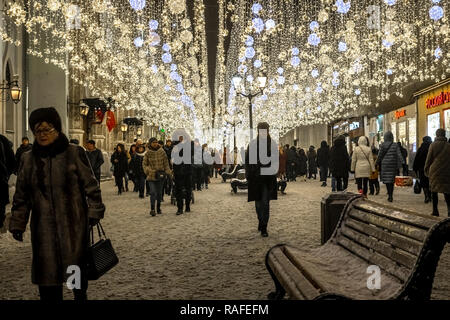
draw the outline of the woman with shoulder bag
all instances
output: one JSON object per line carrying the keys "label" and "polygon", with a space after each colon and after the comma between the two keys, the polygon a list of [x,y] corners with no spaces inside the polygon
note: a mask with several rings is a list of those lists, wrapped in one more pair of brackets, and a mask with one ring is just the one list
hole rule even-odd
{"label": "woman with shoulder bag", "polygon": [[373,159],[371,150],[368,144],[368,138],[364,136],[361,136],[358,141],[358,145],[352,155],[351,170],[355,172],[355,176],[359,192],[361,194],[365,197],[367,197],[368,187],[369,178],[375,170],[375,165]]}
{"label": "woman with shoulder bag", "polygon": [[145,173],[150,186],[150,198],[151,208],[150,215],[155,217],[155,202],[157,209],[156,213],[160,214],[162,213],[161,209],[162,191],[164,180],[164,173],[168,175],[172,174],[166,153],[163,148],[160,147],[157,139],[153,137],[149,142],[149,148],[147,152],[144,157],[142,165]]}

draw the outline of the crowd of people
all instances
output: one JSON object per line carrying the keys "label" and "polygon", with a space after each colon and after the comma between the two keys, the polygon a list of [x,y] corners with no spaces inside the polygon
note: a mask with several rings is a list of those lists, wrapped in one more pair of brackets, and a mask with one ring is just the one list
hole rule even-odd
{"label": "crowd of people", "polygon": [[[409,176],[409,170],[407,162],[407,151],[400,142],[395,143],[392,132],[388,131],[384,135],[384,140],[379,149],[370,144],[369,138],[365,136],[359,137],[352,153],[348,153],[345,139],[343,135],[337,137],[330,148],[326,141],[322,141],[317,151],[314,146],[310,146],[306,154],[304,149],[287,145],[279,147],[279,155],[280,166],[279,175],[285,175],[287,181],[296,181],[296,177],[300,177],[305,181],[309,179],[315,179],[319,170],[321,186],[326,188],[328,178],[331,178],[331,191],[347,191],[350,174],[354,175],[358,192],[364,196],[371,195],[378,195],[380,191],[380,182],[385,183],[389,202],[393,202],[393,196],[396,176]],[[443,193],[448,207],[448,212],[450,217],[450,160],[450,144],[445,135],[445,129],[437,129],[434,143],[430,136],[423,137],[423,142],[417,152],[413,165],[413,170],[418,180],[425,197],[425,203],[432,202],[433,206],[432,214],[438,217],[438,193]]]}

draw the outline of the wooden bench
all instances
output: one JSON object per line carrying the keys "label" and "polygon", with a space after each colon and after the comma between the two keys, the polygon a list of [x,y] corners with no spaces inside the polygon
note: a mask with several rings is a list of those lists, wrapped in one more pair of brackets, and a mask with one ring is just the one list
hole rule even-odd
{"label": "wooden bench", "polygon": [[[442,219],[428,215],[424,215],[386,205],[379,204],[356,195],[347,202],[332,237],[322,246],[308,250],[300,249],[284,244],[280,244],[270,249],[266,256],[266,266],[275,284],[276,291],[269,294],[269,299],[281,299],[287,294],[292,299],[312,300],[319,299],[358,299],[371,300],[400,299],[423,300],[430,299],[435,272],[443,248],[450,240],[450,218]],[[377,265],[381,275],[380,287],[375,289],[367,283],[372,271],[369,266]]]}

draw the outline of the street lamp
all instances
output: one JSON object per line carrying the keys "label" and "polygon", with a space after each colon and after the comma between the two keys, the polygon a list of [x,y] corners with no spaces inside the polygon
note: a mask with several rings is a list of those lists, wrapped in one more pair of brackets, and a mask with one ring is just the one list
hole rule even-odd
{"label": "street lamp", "polygon": [[125,135],[128,129],[128,125],[126,123],[122,123],[120,128],[123,134],[123,139],[125,142]]}
{"label": "street lamp", "polygon": [[[232,126],[233,126],[234,146],[235,149],[236,147],[236,126],[242,123],[242,121],[241,120],[237,121],[236,116],[237,114],[241,114],[241,111],[239,110],[231,117],[228,113],[226,114],[224,119],[226,123],[227,123]],[[232,117],[232,122],[231,120]]]}
{"label": "street lamp", "polygon": [[[18,82],[18,75],[15,75],[13,81],[9,82],[6,80],[4,80],[2,85],[0,89],[1,89],[2,93],[2,101],[6,102],[10,99],[16,104],[20,102],[22,95],[22,89],[19,87]],[[9,93],[8,95],[8,91],[9,89]]]}
{"label": "street lamp", "polygon": [[244,80],[238,75],[236,75],[232,78],[232,82],[237,94],[247,98],[249,101],[249,114],[250,136],[250,140],[254,139],[253,138],[253,126],[252,105],[252,101],[254,97],[258,96],[263,94],[263,91],[266,85],[267,79],[266,75],[261,75],[257,77],[257,83],[258,91],[254,92],[251,92],[251,88],[255,86],[252,84],[248,93],[244,93],[245,87],[243,84]]}

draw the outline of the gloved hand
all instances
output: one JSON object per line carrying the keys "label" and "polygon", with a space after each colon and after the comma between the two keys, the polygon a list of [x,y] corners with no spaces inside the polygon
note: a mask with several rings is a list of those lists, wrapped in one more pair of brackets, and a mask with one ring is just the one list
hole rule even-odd
{"label": "gloved hand", "polygon": [[93,218],[89,218],[89,224],[90,226],[94,226],[98,224],[100,220],[98,219]]}
{"label": "gloved hand", "polygon": [[18,241],[23,242],[23,232],[17,230],[13,230],[12,233],[14,239]]}

